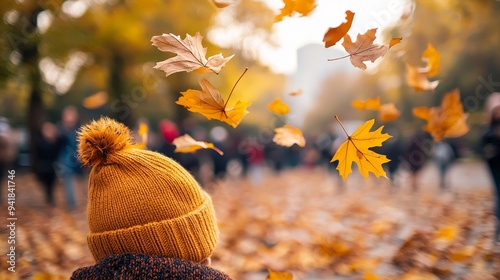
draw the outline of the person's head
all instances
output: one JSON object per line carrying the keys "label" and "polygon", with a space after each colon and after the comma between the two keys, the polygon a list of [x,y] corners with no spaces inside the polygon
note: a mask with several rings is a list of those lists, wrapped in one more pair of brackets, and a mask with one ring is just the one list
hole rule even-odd
{"label": "person's head", "polygon": [[173,160],[157,153],[137,148],[131,141],[129,129],[122,124],[108,118],[102,118],[81,127],[78,133],[78,155],[82,164],[93,167],[89,176],[89,182],[87,215],[90,232],[87,239],[89,247],[95,259],[99,260],[109,254],[136,253],[188,260],[201,263],[211,256],[218,239],[218,230],[211,198],[185,169]]}
{"label": "person's head", "polygon": [[57,133],[57,128],[53,123],[49,122],[45,122],[42,124],[41,131],[42,137],[49,142],[55,142],[57,138],[58,132]]}
{"label": "person's head", "polygon": [[498,92],[492,92],[488,97],[485,103],[485,118],[487,122],[491,124],[496,123],[500,123],[500,93]]}
{"label": "person's head", "polygon": [[68,106],[63,109],[62,113],[61,118],[62,125],[66,128],[70,129],[74,129],[78,122],[78,113],[77,109],[73,106]]}

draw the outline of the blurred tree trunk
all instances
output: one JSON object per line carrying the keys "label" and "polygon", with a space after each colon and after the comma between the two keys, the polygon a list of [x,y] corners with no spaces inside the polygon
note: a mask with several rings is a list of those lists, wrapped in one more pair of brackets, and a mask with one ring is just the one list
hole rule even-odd
{"label": "blurred tree trunk", "polygon": [[44,9],[38,4],[34,5],[22,15],[24,19],[20,21],[19,30],[18,30],[21,35],[20,40],[18,40],[18,50],[22,58],[22,61],[26,70],[27,81],[30,85],[30,91],[27,118],[27,124],[29,136],[29,147],[31,164],[33,164],[37,158],[36,149],[38,138],[37,136],[40,130],[45,117],[45,112],[43,104],[41,81],[41,73],[38,64],[40,59],[39,46],[39,37],[37,29],[37,17]]}
{"label": "blurred tree trunk", "polygon": [[129,127],[133,127],[134,125],[133,109],[138,105],[130,93],[125,92],[125,72],[126,67],[125,62],[125,56],[120,52],[115,50],[112,53],[110,60],[109,70],[108,87],[109,93],[112,100],[119,100],[123,106],[112,106],[113,117],[123,123]]}

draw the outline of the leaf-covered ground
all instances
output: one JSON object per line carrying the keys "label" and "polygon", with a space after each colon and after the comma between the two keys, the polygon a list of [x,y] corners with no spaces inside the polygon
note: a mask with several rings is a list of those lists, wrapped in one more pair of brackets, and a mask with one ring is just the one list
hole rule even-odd
{"label": "leaf-covered ground", "polygon": [[[267,269],[292,272],[296,279],[500,279],[500,252],[492,243],[493,223],[492,209],[493,199],[488,175],[482,163],[468,162],[455,165],[449,173],[450,191],[439,193],[436,177],[438,172],[431,166],[425,169],[420,179],[420,190],[414,194],[407,186],[407,177],[402,175],[399,189],[391,190],[386,180],[365,180],[359,175],[350,177],[345,186],[341,187],[338,178],[319,169],[296,169],[277,174],[267,171],[258,186],[253,186],[250,180],[232,179],[220,182],[209,189],[212,194],[220,223],[221,239],[214,255],[212,265],[238,279],[266,279]],[[66,279],[76,268],[92,264],[92,258],[86,244],[86,225],[83,199],[85,182],[80,182],[78,211],[66,213],[62,193],[59,187],[57,198],[58,208],[50,209],[44,206],[39,188],[30,174],[17,177],[17,254],[16,277],[30,279],[35,275],[44,279]],[[16,279],[7,269],[6,254],[0,256],[0,279]],[[0,231],[0,252],[7,252],[7,232],[4,226]],[[2,212],[7,213],[3,204]]]}

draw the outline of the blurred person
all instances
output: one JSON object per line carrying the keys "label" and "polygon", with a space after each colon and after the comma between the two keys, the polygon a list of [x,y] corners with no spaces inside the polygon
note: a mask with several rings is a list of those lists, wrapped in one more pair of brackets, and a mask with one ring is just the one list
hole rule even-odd
{"label": "blurred person", "polygon": [[428,134],[421,132],[417,132],[410,138],[409,143],[403,151],[403,155],[399,157],[401,157],[401,163],[403,167],[407,168],[410,173],[410,184],[413,191],[418,191],[418,184],[417,184],[419,172],[426,163],[432,151],[434,143]]}
{"label": "blurred person", "polygon": [[[229,159],[228,153],[225,153],[222,155],[210,149],[210,157],[212,161],[213,165],[213,175],[217,178],[225,178],[227,170],[227,166]],[[210,139],[209,139],[214,145],[216,147],[223,151],[228,151],[228,146],[226,143],[228,136],[228,132],[224,127],[220,126],[216,126],[211,129],[209,133]]]}
{"label": "blurred person", "polygon": [[393,123],[387,123],[384,127],[384,132],[392,136],[384,142],[382,146],[372,148],[372,150],[376,152],[387,156],[390,161],[382,166],[388,175],[389,180],[393,187],[397,186],[396,185],[395,176],[401,162],[400,156],[404,151],[404,144],[401,131],[397,125]]}
{"label": "blurred person", "polygon": [[453,163],[457,157],[456,153],[451,144],[445,141],[441,141],[436,143],[434,148],[433,155],[433,159],[436,163],[439,171],[440,177],[440,187],[441,191],[447,190],[446,179],[446,175],[448,170]]}
{"label": "blurred person", "polygon": [[4,203],[3,202],[2,195],[2,190],[7,184],[3,182],[6,177],[8,170],[13,162],[16,155],[16,151],[15,144],[12,138],[12,133],[10,125],[7,119],[3,117],[0,117],[0,204]]}
{"label": "blurred person", "polygon": [[176,147],[173,143],[174,139],[180,136],[179,129],[175,123],[167,119],[162,119],[159,124],[159,129],[164,141],[163,141],[158,150],[161,153],[166,156],[171,158],[176,161],[186,169],[199,181],[200,179],[200,162],[197,156],[191,153],[176,153],[175,151]]}
{"label": "blurred person", "polygon": [[487,128],[485,133],[482,138],[482,154],[489,168],[493,181],[493,185],[495,189],[495,212],[496,220],[495,241],[500,241],[500,92],[494,92],[489,95],[485,103],[485,115],[487,123]]}
{"label": "blurred person", "polygon": [[36,142],[36,157],[33,166],[35,175],[42,185],[44,192],[47,205],[51,206],[55,206],[54,199],[54,192],[56,177],[56,172],[54,167],[60,150],[60,145],[57,128],[53,123],[48,122],[44,122],[38,135],[34,136],[38,138]]}
{"label": "blurred person", "polygon": [[173,160],[158,153],[134,147],[131,142],[130,131],[122,124],[108,118],[102,118],[81,128],[78,141],[78,156],[84,165],[91,167],[88,186],[89,191],[87,213],[89,228],[87,243],[96,263],[87,267],[80,268],[73,272],[71,279],[150,279],[223,280],[232,278],[222,272],[210,267],[210,259],[219,238],[219,232],[213,204],[210,195],[203,190],[195,179],[181,166]]}
{"label": "blurred person", "polygon": [[247,143],[248,146],[246,147],[247,151],[247,155],[250,180],[253,186],[259,186],[262,184],[264,175],[265,161],[264,147],[256,139],[252,138],[248,138]]}
{"label": "blurred person", "polygon": [[59,133],[60,151],[56,165],[58,174],[63,182],[67,208],[68,210],[72,210],[76,207],[75,188],[75,175],[81,173],[81,169],[76,157],[77,132],[76,131],[79,125],[79,118],[77,109],[72,106],[68,106],[63,109],[61,117],[61,122],[59,128]]}

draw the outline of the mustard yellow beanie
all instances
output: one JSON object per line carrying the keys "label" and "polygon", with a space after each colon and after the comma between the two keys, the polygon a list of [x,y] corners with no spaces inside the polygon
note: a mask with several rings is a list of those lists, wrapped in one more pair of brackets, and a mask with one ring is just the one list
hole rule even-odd
{"label": "mustard yellow beanie", "polygon": [[201,262],[212,254],[218,239],[218,230],[211,198],[185,169],[173,160],[160,154],[138,148],[132,144],[129,129],[122,124],[108,118],[102,118],[81,127],[78,137],[78,157],[83,164],[92,167],[89,177],[87,215],[90,232],[87,239],[90,250],[97,261],[110,254],[137,253],[175,258],[197,262]]}

